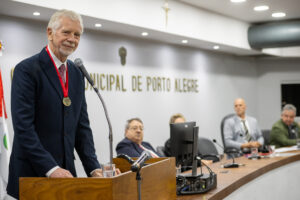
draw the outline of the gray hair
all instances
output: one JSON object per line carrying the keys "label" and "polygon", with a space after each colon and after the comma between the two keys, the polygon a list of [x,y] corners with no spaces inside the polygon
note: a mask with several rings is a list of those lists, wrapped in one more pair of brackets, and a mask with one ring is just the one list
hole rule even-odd
{"label": "gray hair", "polygon": [[133,121],[137,121],[141,123],[142,125],[143,123],[141,119],[136,117],[137,118],[132,118],[126,121],[125,130],[128,130],[129,128],[129,124]]}
{"label": "gray hair", "polygon": [[286,104],[283,108],[282,110],[282,114],[285,110],[290,110],[294,111],[295,115],[297,110],[296,107],[294,105],[290,104]]}
{"label": "gray hair", "polygon": [[67,17],[74,21],[79,21],[82,29],[82,30],[81,34],[83,31],[83,23],[82,18],[79,14],[75,12],[70,10],[63,9],[54,13],[51,17],[49,21],[48,26],[47,28],[51,28],[55,33],[58,28],[59,28],[61,23],[60,19],[63,17]]}

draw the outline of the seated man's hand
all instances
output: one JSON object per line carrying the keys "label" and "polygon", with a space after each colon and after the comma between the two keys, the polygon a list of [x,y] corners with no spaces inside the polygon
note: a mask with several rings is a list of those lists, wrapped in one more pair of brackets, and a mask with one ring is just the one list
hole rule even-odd
{"label": "seated man's hand", "polygon": [[72,178],[73,176],[69,171],[62,168],[58,168],[53,172],[51,173],[49,177],[52,178]]}
{"label": "seated man's hand", "polygon": [[253,141],[251,142],[250,143],[251,147],[256,148],[260,147],[262,145],[257,141]]}
{"label": "seated man's hand", "polygon": [[202,160],[200,161],[206,165],[212,164],[214,162],[211,160]]}
{"label": "seated man's hand", "polygon": [[241,149],[246,148],[251,148],[251,144],[252,143],[249,142],[245,143],[241,145]]}

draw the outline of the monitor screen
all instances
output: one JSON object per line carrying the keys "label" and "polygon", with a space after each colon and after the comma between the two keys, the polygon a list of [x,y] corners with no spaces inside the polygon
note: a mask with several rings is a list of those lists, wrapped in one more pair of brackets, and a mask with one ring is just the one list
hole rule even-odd
{"label": "monitor screen", "polygon": [[171,152],[171,156],[176,158],[176,165],[187,166],[191,166],[193,161],[193,148],[194,136],[193,131],[194,133],[194,127],[196,126],[196,122],[185,122],[183,123],[178,123],[170,124]]}

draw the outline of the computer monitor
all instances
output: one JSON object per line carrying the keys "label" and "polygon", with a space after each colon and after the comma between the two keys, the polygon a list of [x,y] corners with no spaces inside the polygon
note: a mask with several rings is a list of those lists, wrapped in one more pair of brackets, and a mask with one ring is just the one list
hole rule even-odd
{"label": "computer monitor", "polygon": [[[194,151],[195,146],[198,146],[194,144],[197,144],[198,132],[197,133],[197,138],[194,138],[194,131],[196,126],[196,122],[186,122],[182,123],[178,123],[170,124],[171,152],[171,156],[176,158],[176,166],[180,165],[183,167],[187,167],[187,166],[191,167],[194,158],[193,155],[197,155],[197,147]],[[196,140],[196,142],[193,141]]]}

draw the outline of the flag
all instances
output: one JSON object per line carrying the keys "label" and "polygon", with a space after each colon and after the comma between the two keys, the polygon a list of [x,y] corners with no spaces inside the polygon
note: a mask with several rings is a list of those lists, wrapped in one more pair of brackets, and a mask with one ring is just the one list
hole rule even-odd
{"label": "flag", "polygon": [[7,116],[5,105],[2,80],[1,74],[1,70],[0,72],[0,200],[4,199],[6,195],[6,187],[8,179],[8,170],[10,155],[11,150],[10,145],[8,131],[6,122]]}

